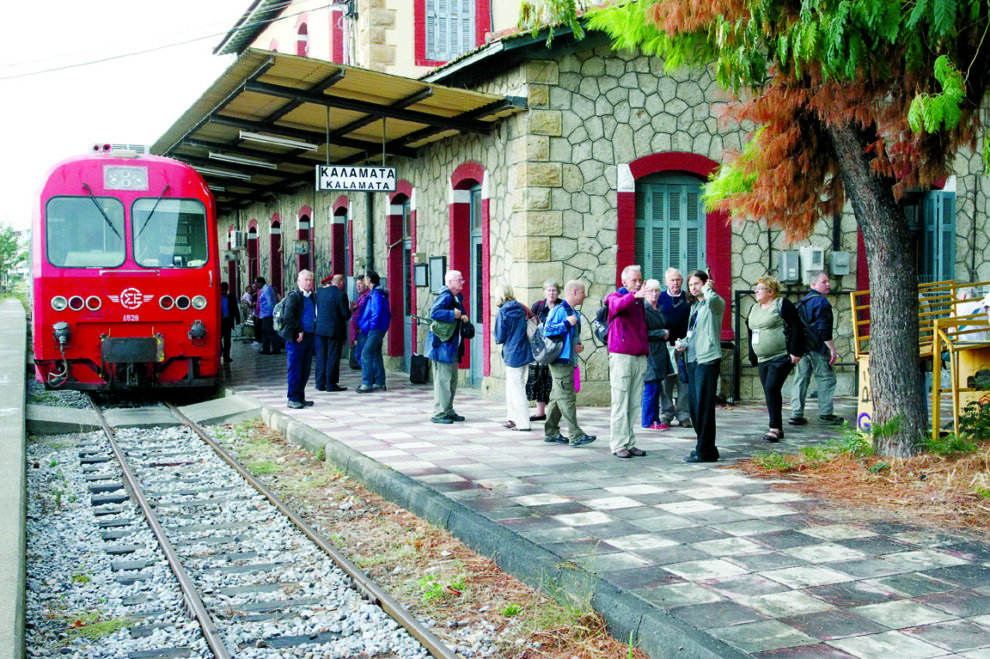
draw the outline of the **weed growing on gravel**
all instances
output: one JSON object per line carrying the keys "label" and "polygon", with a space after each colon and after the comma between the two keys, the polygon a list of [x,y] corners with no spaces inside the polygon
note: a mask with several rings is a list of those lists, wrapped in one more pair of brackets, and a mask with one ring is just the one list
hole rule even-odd
{"label": "weed growing on gravel", "polygon": [[252,461],[247,463],[247,467],[250,472],[255,475],[271,474],[278,471],[278,466],[273,462],[266,460],[260,461]]}
{"label": "weed growing on gravel", "polygon": [[96,640],[113,634],[134,624],[134,621],[127,618],[116,618],[105,620],[100,620],[100,613],[84,613],[71,622],[67,620],[69,629],[65,644],[67,645],[76,637],[83,637],[90,640]]}
{"label": "weed growing on gravel", "polygon": [[443,585],[434,575],[428,575],[419,579],[419,586],[421,595],[421,599],[425,602],[430,602],[434,603],[444,599],[444,590]]}
{"label": "weed growing on gravel", "polygon": [[91,581],[91,573],[79,572],[74,574],[73,574],[71,579],[73,584],[77,584],[85,586]]}
{"label": "weed growing on gravel", "polygon": [[522,610],[520,606],[514,603],[511,603],[501,609],[502,615],[508,618],[516,616],[520,614]]}

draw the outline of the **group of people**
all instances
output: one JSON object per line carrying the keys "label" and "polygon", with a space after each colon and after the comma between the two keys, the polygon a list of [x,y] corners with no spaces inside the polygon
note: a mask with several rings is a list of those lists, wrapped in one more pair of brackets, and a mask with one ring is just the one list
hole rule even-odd
{"label": "group of people", "polygon": [[[647,455],[636,443],[635,429],[667,430],[674,424],[695,429],[696,446],[684,460],[690,463],[717,461],[715,412],[722,357],[721,330],[725,304],[706,271],[694,271],[689,275],[686,292],[681,272],[671,267],[665,274],[665,288],[655,279],[644,280],[640,266],[625,267],[620,277],[622,286],[605,298],[611,399],[610,451],[619,460]],[[575,308],[583,303],[586,291],[583,283],[569,280],[562,290],[554,280],[544,283],[544,297],[528,308],[516,299],[510,286],[501,287],[493,336],[502,349],[506,370],[507,429],[529,431],[533,422],[544,421],[544,442],[581,446],[597,439],[585,433],[577,422],[575,402],[579,379],[577,356],[584,348],[580,340],[581,317]],[[836,355],[827,273],[816,274],[809,293],[797,306],[780,297],[780,284],[770,277],[761,278],[756,285],[756,301],[749,318],[753,364],[758,367],[769,413],[769,427],[763,438],[773,443],[783,438],[781,388],[789,372],[798,365],[791,398],[793,426],[805,424],[804,405],[811,375],[817,378],[820,421],[831,426],[843,422],[832,413]],[[558,358],[548,365],[533,363],[526,323],[533,316],[543,325],[543,336],[556,338],[564,344]],[[445,386],[434,410],[433,422],[448,423],[453,414],[453,389]],[[454,272],[455,288],[444,293],[453,300],[439,305],[457,304],[459,273]],[[530,414],[529,401],[536,401],[535,414]]]}
{"label": "group of people", "polygon": [[[301,270],[297,278],[297,286],[286,294],[283,305],[280,331],[275,329],[275,313],[278,297],[273,288],[260,276],[246,291],[241,301],[254,311],[256,340],[261,346],[260,354],[279,354],[283,341],[287,355],[287,407],[297,409],[313,405],[313,401],[305,399],[305,391],[315,358],[316,391],[336,392],[348,390],[339,383],[341,354],[348,335],[348,320],[352,325],[352,358],[358,360],[362,373],[362,383],[355,391],[362,394],[386,390],[385,368],[382,352],[384,336],[390,323],[391,314],[386,292],[380,288],[380,276],[372,270],[355,280],[359,298],[350,303],[345,288],[345,276],[338,274],[323,278],[320,289],[315,286],[315,276],[310,270]],[[236,301],[227,292],[227,282],[221,283],[222,351],[224,360],[230,362],[230,338],[232,327],[240,318]]]}
{"label": "group of people", "polygon": [[[611,400],[609,451],[619,460],[647,455],[636,443],[635,429],[666,430],[675,424],[695,429],[696,446],[684,460],[690,463],[717,462],[715,411],[722,357],[721,332],[725,303],[707,272],[696,270],[689,275],[685,291],[683,274],[673,267],[665,273],[663,288],[655,278],[644,281],[641,266],[631,264],[620,273],[621,286],[604,300]],[[278,354],[281,338],[287,347],[287,406],[296,409],[314,404],[303,395],[315,357],[317,391],[344,391],[339,382],[339,365],[349,320],[355,340],[352,353],[363,372],[358,394],[386,390],[382,346],[391,319],[387,293],[379,288],[380,278],[373,270],[356,280],[358,299],[349,303],[342,274],[326,278],[317,290],[313,273],[304,269],[285,300],[280,333],[275,333],[273,319],[277,296],[260,276],[245,295],[252,303],[260,323],[262,354]],[[580,308],[586,297],[586,284],[572,279],[561,288],[555,280],[544,283],[544,297],[529,307],[518,301],[509,285],[499,288],[493,338],[501,347],[506,370],[507,430],[530,431],[534,422],[543,421],[544,442],[580,447],[598,439],[583,431],[577,420],[576,394],[580,387],[578,357],[583,351]],[[783,437],[783,383],[794,367],[798,367],[791,394],[791,425],[805,425],[805,399],[812,374],[817,379],[820,422],[832,425],[843,423],[832,411],[836,356],[828,274],[822,271],[815,276],[808,294],[796,305],[781,296],[780,282],[768,276],[758,279],[748,321],[751,364],[758,367],[769,417],[764,440],[778,443]],[[463,303],[463,273],[450,269],[432,306],[424,353],[432,365],[434,400],[431,422],[449,425],[466,419],[453,409],[464,343],[474,332]],[[558,356],[547,364],[535,363],[527,329],[531,318],[542,326],[542,335],[560,344]],[[230,329],[239,319],[236,301],[222,284],[223,357],[229,362]],[[536,402],[535,413],[530,414],[530,402]]]}

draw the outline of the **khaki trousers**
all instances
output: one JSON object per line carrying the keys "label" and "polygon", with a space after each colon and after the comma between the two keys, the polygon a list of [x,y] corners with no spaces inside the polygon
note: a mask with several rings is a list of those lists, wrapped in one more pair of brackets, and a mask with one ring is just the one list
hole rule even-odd
{"label": "khaki trousers", "polygon": [[567,438],[573,441],[584,438],[585,434],[578,425],[576,415],[576,395],[574,381],[574,372],[575,366],[570,364],[549,364],[552,386],[549,403],[546,409],[547,417],[544,430],[546,437],[554,437],[561,434],[561,423],[567,426]]}
{"label": "khaki trousers", "polygon": [[440,417],[448,416],[454,413],[453,406],[453,401],[456,393],[458,381],[458,365],[454,363],[446,363],[431,359],[434,395],[433,417]]}
{"label": "khaki trousers", "polygon": [[635,446],[634,426],[641,423],[642,399],[647,362],[647,357],[615,353],[610,353],[609,358],[611,394],[610,449],[615,452],[623,448],[631,448]]}

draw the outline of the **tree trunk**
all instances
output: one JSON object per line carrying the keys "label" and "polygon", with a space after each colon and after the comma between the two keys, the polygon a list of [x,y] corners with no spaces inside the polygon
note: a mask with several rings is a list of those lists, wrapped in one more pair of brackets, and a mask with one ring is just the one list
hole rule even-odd
{"label": "tree trunk", "polygon": [[868,148],[873,141],[867,130],[852,124],[828,128],[837,155],[845,189],[862,232],[870,278],[870,381],[873,406],[874,449],[880,456],[903,457],[914,454],[928,427],[919,351],[917,265],[905,214],[893,196],[893,180],[881,178],[871,169]]}

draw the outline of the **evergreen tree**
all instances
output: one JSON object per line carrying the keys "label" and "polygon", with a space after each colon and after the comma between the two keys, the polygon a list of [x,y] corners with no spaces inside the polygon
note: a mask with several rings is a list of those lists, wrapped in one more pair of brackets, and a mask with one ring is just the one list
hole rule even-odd
{"label": "evergreen tree", "polygon": [[875,437],[875,448],[885,456],[912,455],[928,428],[919,357],[917,270],[907,218],[897,200],[910,189],[928,188],[951,173],[953,159],[962,148],[977,149],[982,140],[984,163],[990,162],[990,141],[984,139],[987,85],[990,80],[990,23],[987,0],[627,0],[601,9],[586,0],[523,0],[520,26],[528,28],[564,24],[580,36],[584,25],[610,34],[616,48],[639,48],[662,59],[666,68],[708,67],[732,98],[731,117],[755,127],[743,152],[731,155],[706,188],[709,206],[727,211],[735,218],[764,221],[796,238],[806,237],[819,219],[840,212],[848,198],[862,232],[871,281],[871,386],[875,425],[897,420],[892,433]]}

